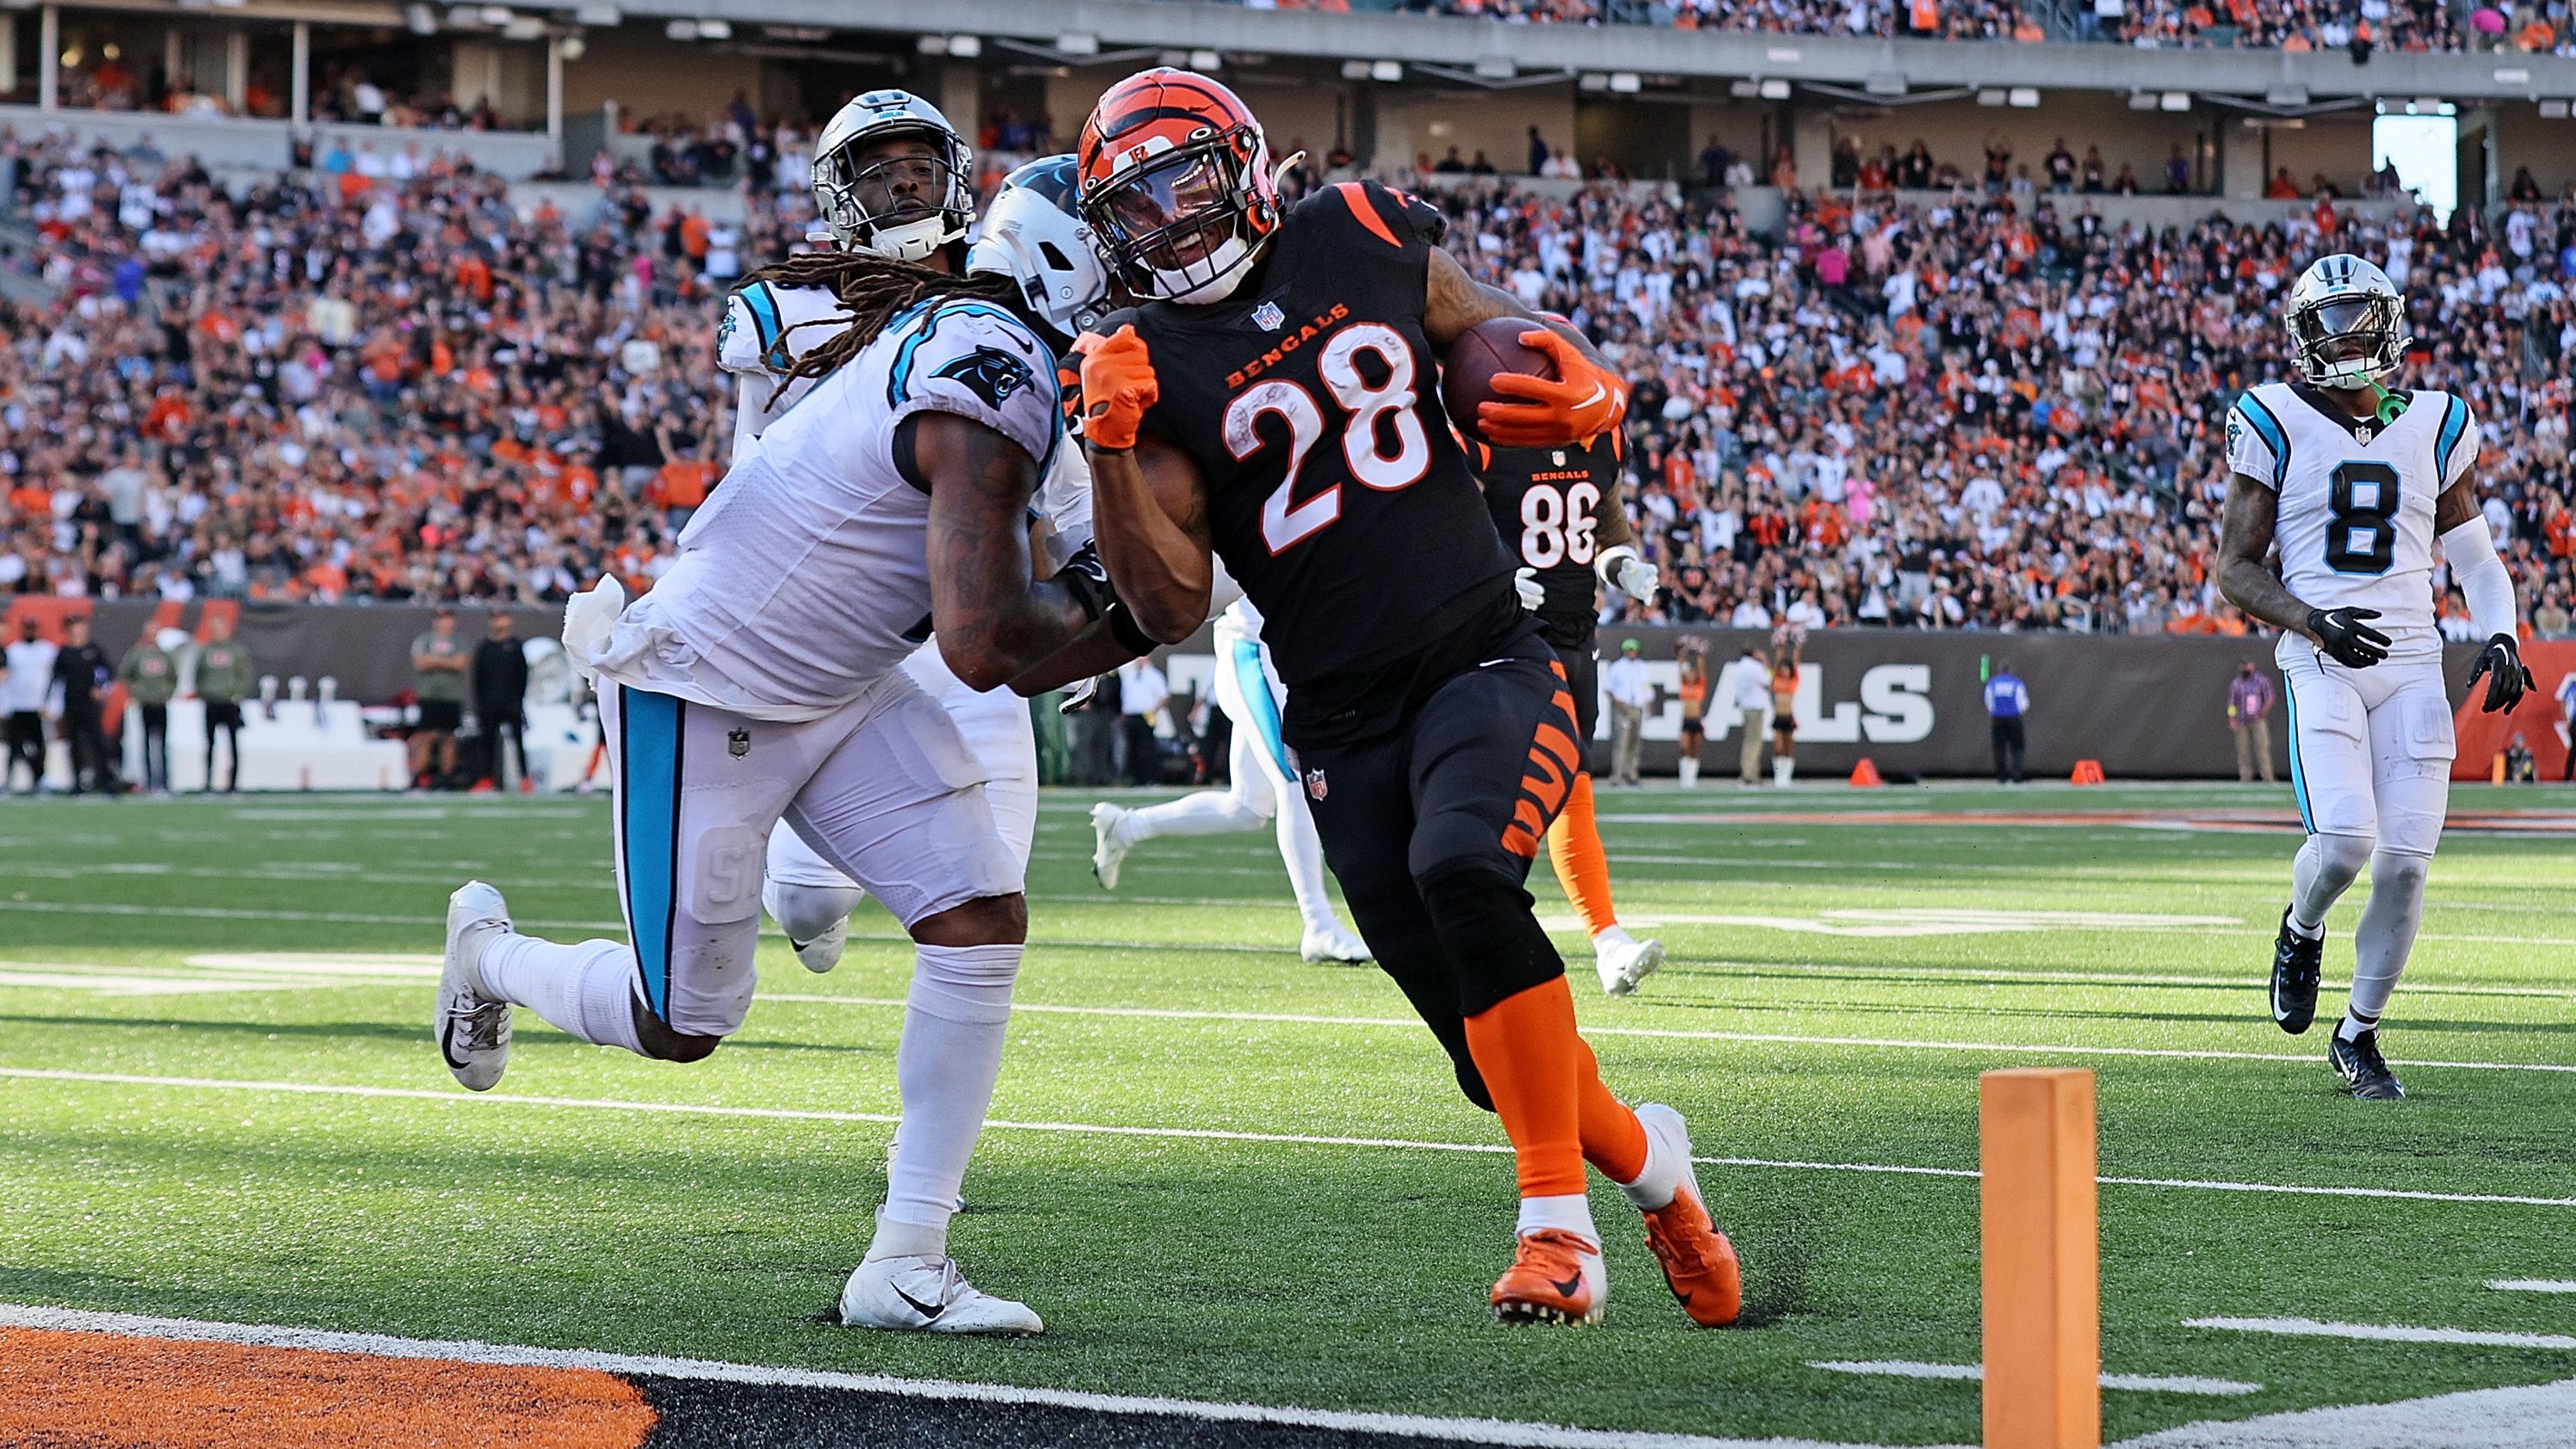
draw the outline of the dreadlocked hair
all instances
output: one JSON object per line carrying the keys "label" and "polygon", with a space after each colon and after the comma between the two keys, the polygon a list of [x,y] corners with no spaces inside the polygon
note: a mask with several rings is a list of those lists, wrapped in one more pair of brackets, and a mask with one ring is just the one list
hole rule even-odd
{"label": "dreadlocked hair", "polygon": [[[787,288],[818,288],[830,292],[842,308],[839,315],[807,319],[784,329],[762,356],[778,375],[769,402],[797,380],[826,377],[874,341],[895,315],[929,298],[980,299],[1012,310],[1023,300],[1010,278],[995,274],[955,274],[871,253],[852,251],[820,251],[794,255],[751,272],[741,286],[764,282]],[[787,335],[803,327],[838,327],[827,340],[797,356],[787,347]]]}

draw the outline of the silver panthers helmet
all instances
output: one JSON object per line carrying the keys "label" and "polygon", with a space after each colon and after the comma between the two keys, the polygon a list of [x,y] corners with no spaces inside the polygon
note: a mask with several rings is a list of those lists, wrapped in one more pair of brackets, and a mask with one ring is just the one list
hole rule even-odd
{"label": "silver panthers helmet", "polygon": [[2406,300],[2383,270],[2357,255],[2337,254],[2323,257],[2307,268],[2291,288],[2284,316],[2296,372],[2313,386],[2354,390],[2381,379],[2397,369],[2410,342]]}
{"label": "silver panthers helmet", "polygon": [[[964,237],[974,215],[969,145],[935,106],[905,90],[887,89],[864,93],[844,106],[823,129],[814,147],[811,188],[821,216],[839,247],[913,263]],[[874,214],[857,198],[860,183],[891,166],[928,165],[934,172],[921,178],[933,214],[902,221]],[[931,139],[936,156],[929,162],[878,162],[862,167],[858,154],[867,144],[907,132]]]}
{"label": "silver panthers helmet", "polygon": [[1010,173],[984,212],[980,235],[967,254],[966,271],[1009,276],[1017,283],[1035,317],[1068,339],[1090,329],[1111,309],[1109,277],[1090,230],[1077,213],[1078,164],[1075,155],[1067,153],[1029,161]]}

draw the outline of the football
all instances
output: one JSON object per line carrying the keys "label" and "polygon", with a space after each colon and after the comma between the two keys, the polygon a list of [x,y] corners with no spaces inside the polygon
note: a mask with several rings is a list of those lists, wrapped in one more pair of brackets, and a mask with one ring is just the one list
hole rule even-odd
{"label": "football", "polygon": [[1520,335],[1544,324],[1509,316],[1485,320],[1457,339],[1444,359],[1441,384],[1442,402],[1462,434],[1482,439],[1477,423],[1479,404],[1489,400],[1510,401],[1493,391],[1491,381],[1497,373],[1519,373],[1553,379],[1558,375],[1551,359],[1544,353],[1519,341]]}

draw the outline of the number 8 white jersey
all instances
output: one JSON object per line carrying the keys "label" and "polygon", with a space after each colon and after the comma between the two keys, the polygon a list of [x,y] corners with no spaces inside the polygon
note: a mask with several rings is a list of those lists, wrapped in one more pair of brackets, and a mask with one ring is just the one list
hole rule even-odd
{"label": "number 8 white jersey", "polygon": [[2362,607],[2379,611],[2375,626],[2392,638],[2391,658],[2439,657],[2431,579],[2436,498],[2465,475],[2478,453],[2478,431],[2467,402],[2442,392],[2421,390],[2408,394],[2405,410],[2383,429],[2374,419],[2346,423],[2325,397],[2312,402],[2303,388],[2266,382],[2244,393],[2227,417],[2230,469],[2275,490],[2278,496],[2275,536],[2284,586],[2314,608]]}

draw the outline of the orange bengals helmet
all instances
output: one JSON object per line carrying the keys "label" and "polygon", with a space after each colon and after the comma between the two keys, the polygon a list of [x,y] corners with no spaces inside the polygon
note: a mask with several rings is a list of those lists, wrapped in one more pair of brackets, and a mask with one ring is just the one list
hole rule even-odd
{"label": "orange bengals helmet", "polygon": [[1078,145],[1080,210],[1119,279],[1136,295],[1179,303],[1204,304],[1222,300],[1234,291],[1282,220],[1272,167],[1261,125],[1228,87],[1199,73],[1167,67],[1139,72],[1106,91],[1083,126]]}

